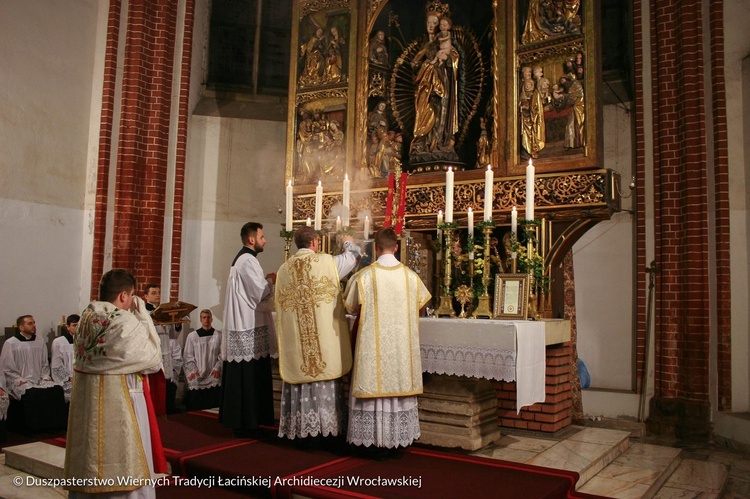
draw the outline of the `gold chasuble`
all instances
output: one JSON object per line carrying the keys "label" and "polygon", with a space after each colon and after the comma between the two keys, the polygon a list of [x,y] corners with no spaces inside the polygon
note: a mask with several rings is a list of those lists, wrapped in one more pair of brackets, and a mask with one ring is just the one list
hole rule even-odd
{"label": "gold chasuble", "polygon": [[277,274],[275,298],[277,332],[279,348],[279,364],[281,378],[287,383],[296,384],[325,381],[339,378],[350,371],[352,360],[347,318],[341,295],[337,268],[332,255],[316,253],[308,249],[301,249],[281,266]]}
{"label": "gold chasuble", "polygon": [[408,396],[422,393],[422,374],[419,335],[419,311],[430,299],[431,295],[417,274],[404,265],[386,266],[376,262],[357,273],[347,287],[345,300],[346,308],[353,312],[361,304],[359,327],[351,385],[352,395],[357,398]]}

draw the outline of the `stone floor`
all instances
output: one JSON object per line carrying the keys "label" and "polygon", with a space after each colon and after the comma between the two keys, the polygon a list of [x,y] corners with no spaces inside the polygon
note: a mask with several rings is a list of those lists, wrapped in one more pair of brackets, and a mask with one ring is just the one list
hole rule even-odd
{"label": "stone floor", "polygon": [[[611,420],[583,426],[571,426],[553,435],[530,432],[504,430],[498,442],[472,453],[487,457],[575,471],[581,476],[576,488],[580,491],[609,497],[628,498],[750,498],[750,453],[715,444],[693,445],[645,436],[640,425]],[[63,490],[41,484],[35,477],[55,478],[62,476],[64,449],[43,443],[34,443],[7,449],[5,454],[0,454],[0,498],[59,498],[67,495]]]}

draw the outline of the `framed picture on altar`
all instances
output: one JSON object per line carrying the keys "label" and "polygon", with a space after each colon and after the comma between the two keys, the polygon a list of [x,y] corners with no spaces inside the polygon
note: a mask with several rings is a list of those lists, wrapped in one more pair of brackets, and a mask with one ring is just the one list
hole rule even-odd
{"label": "framed picture on altar", "polygon": [[495,288],[494,295],[493,314],[495,318],[508,319],[526,319],[528,303],[528,287],[529,279],[528,274],[504,274],[498,273],[495,277]]}

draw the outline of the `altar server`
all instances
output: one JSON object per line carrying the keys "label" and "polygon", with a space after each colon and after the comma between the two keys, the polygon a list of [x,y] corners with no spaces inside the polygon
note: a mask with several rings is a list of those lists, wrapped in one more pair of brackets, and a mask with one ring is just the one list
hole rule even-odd
{"label": "altar server", "polygon": [[65,404],[63,388],[55,383],[51,378],[47,346],[42,338],[37,337],[35,319],[30,315],[23,315],[17,319],[17,333],[5,341],[0,356],[0,362],[5,380],[5,386],[10,396],[10,404],[8,416],[9,429],[26,433],[44,430],[64,428],[67,421],[67,408]]}
{"label": "altar server", "polygon": [[190,333],[187,337],[183,354],[184,362],[184,373],[187,383],[187,390],[185,396],[186,409],[190,411],[213,408],[219,406],[222,368],[221,355],[221,331],[216,331],[212,326],[213,317],[210,309],[205,309],[200,312],[200,320],[202,327]]}
{"label": "altar server", "polygon": [[359,326],[357,334],[351,385],[347,442],[359,446],[392,449],[408,446],[420,436],[417,397],[422,391],[422,376],[419,334],[419,311],[428,303],[431,295],[417,274],[398,261],[394,255],[398,247],[398,239],[392,228],[383,228],[375,234],[374,243],[378,261],[358,272],[349,282],[345,292],[345,305],[350,312],[359,314]]}
{"label": "altar server", "polygon": [[272,313],[273,309],[273,288],[276,278],[276,273],[265,274],[256,256],[263,251],[266,241],[262,224],[255,222],[248,222],[242,227],[240,235],[243,246],[233,261],[227,282],[224,321],[225,331],[222,337],[222,390],[219,419],[223,426],[232,429],[238,438],[255,437],[260,425],[272,425],[274,421],[273,396],[270,358],[277,355],[276,336]]}
{"label": "altar server", "polygon": [[61,335],[53,340],[51,347],[51,376],[54,382],[63,387],[66,402],[70,402],[70,396],[72,383],[74,347],[73,344],[75,332],[80,318],[78,314],[72,314],[66,320],[66,325]]}

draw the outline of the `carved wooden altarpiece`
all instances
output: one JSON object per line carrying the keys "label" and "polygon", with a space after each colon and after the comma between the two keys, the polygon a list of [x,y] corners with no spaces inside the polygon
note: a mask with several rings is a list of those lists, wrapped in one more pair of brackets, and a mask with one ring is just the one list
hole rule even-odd
{"label": "carved wooden altarpiece", "polygon": [[294,184],[294,222],[296,226],[314,217],[315,187],[322,181],[324,226],[333,227],[337,205],[342,203],[342,181],[346,174],[351,181],[350,227],[361,232],[365,214],[370,218],[372,231],[382,224],[385,216],[389,173],[409,172],[405,198],[405,230],[435,234],[438,210],[445,208],[445,171],[450,166],[455,172],[455,221],[464,229],[469,206],[480,214],[484,203],[484,176],[488,163],[493,169],[493,237],[501,240],[510,227],[510,211],[515,205],[522,214],[526,201],[525,170],[530,158],[535,166],[535,218],[543,219],[542,232],[546,237],[540,249],[548,267],[560,263],[568,249],[588,228],[619,210],[617,175],[602,164],[601,72],[598,0],[464,0],[460,2],[363,0],[302,0],[294,2],[288,121],[286,179]]}

